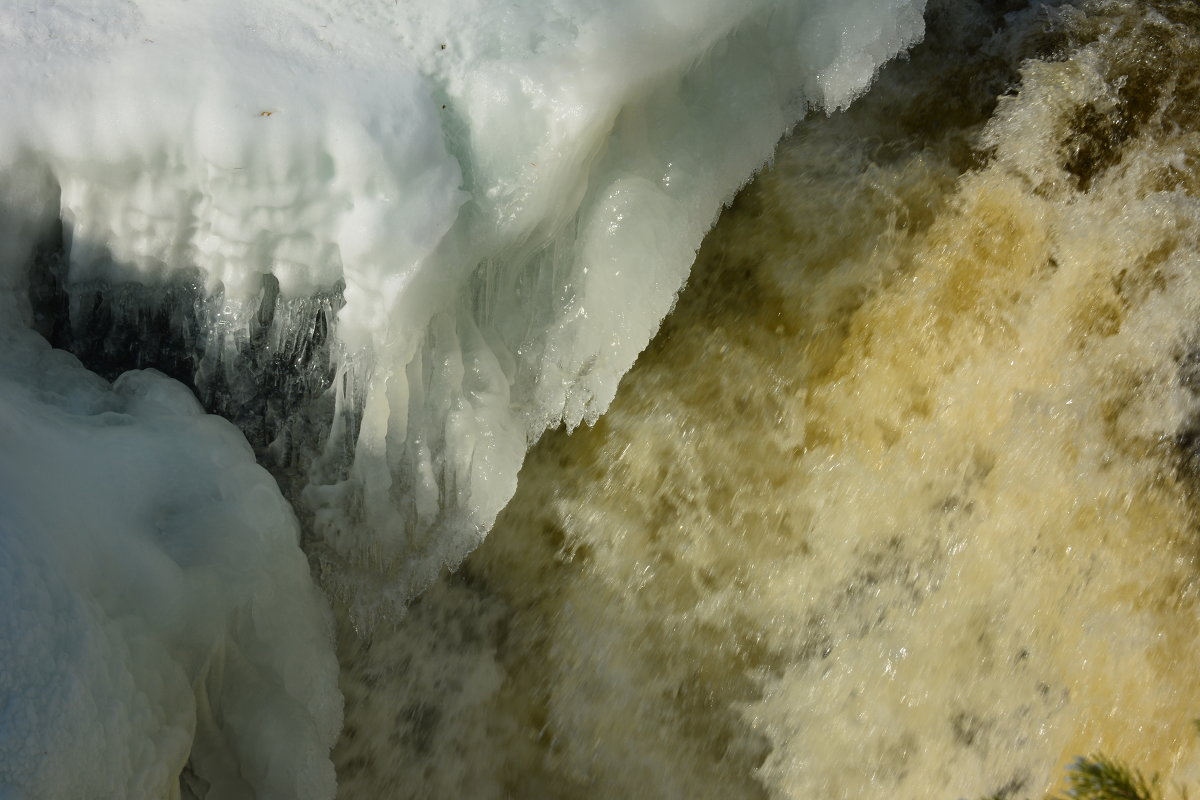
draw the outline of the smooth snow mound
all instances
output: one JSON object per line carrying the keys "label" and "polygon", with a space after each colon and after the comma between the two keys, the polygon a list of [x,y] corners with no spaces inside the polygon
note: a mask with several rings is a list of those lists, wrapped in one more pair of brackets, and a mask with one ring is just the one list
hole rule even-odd
{"label": "smooth snow mound", "polygon": [[294,516],[268,472],[257,466],[242,434],[221,418],[206,415],[186,387],[153,372],[129,372],[111,386],[29,331],[0,331],[0,797],[61,798],[178,798],[182,782],[198,796],[214,798],[331,798],[335,787],[329,752],[341,724],[341,707],[329,609],[310,579]]}

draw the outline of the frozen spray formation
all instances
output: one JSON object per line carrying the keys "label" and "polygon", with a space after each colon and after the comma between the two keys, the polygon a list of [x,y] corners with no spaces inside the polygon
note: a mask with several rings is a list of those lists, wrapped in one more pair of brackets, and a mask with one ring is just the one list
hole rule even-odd
{"label": "frozen spray formation", "polygon": [[[258,430],[264,460],[301,500],[298,510],[311,524],[327,584],[357,598],[360,615],[389,597],[402,602],[476,546],[510,495],[527,446],[549,426],[594,421],[670,306],[720,205],[768,158],[778,137],[810,107],[841,108],[866,87],[879,64],[921,36],[923,2],[863,1],[439,4],[378,2],[44,3],[20,0],[5,7],[0,28],[0,79],[15,91],[0,137],[9,262],[22,265],[36,238],[61,239],[64,262],[51,278],[66,291],[72,329],[63,342],[109,355],[112,370],[150,364],[129,355],[131,342],[179,338],[178,377],[193,382],[205,405]],[[282,369],[297,373],[287,403],[245,409],[244,399]]]}
{"label": "frozen spray formation", "polygon": [[[525,450],[549,425],[594,422],[673,301],[704,232],[736,189],[768,158],[778,137],[810,107],[842,108],[865,88],[879,65],[922,35],[922,0],[553,3],[233,2],[14,0],[0,8],[0,80],[8,93],[0,135],[0,266],[3,523],[0,790],[42,796],[329,797],[333,788],[327,750],[338,721],[325,608],[305,574],[293,515],[231,427],[202,413],[180,385],[131,367],[157,367],[192,386],[206,407],[236,421],[293,501],[326,588],[351,599],[358,620],[397,607],[476,546],[512,493]],[[39,341],[29,328],[79,355],[102,379]]]}
{"label": "frozen spray formation", "polygon": [[1073,759],[1098,750],[1160,777],[1161,798],[1195,796],[1200,777],[1197,736],[1200,588],[1197,541],[1200,446],[1200,8],[1189,0],[1114,0],[1054,5],[949,0],[930,3],[926,38],[844,113],[806,119],[710,233],[679,303],[595,427],[547,435],[527,459],[517,493],[482,546],[417,601],[395,634],[342,638],[347,723],[335,755],[343,797],[466,797],[1044,800]]}

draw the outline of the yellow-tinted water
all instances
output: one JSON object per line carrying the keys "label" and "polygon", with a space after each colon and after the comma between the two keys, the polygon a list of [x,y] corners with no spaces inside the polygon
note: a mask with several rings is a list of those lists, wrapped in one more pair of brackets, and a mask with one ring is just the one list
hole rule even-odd
{"label": "yellow-tinted water", "polygon": [[1193,3],[1163,0],[1019,11],[954,1],[932,9],[929,40],[846,114],[805,121],[709,236],[679,304],[596,428],[548,436],[529,457],[515,498],[480,551],[418,601],[399,627],[341,637],[348,727],[336,753],[344,797],[385,797],[1042,798],[1074,756],[1099,750],[1200,789],[1200,698],[1196,512],[1200,429],[1200,15]]}

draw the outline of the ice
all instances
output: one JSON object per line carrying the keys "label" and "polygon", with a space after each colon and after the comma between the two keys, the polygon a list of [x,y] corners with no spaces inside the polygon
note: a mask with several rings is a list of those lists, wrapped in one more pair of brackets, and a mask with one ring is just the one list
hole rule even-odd
{"label": "ice", "polygon": [[187,388],[152,371],[129,371],[111,386],[32,333],[7,326],[0,334],[0,667],[0,795],[45,798],[179,796],[181,771],[197,796],[329,798],[335,780],[328,753],[340,725],[341,706],[328,605],[311,582],[294,515],[235,427],[204,412]]}
{"label": "ice", "polygon": [[[921,36],[923,0],[708,0],[693,2],[396,3],[384,0],[170,3],[13,0],[0,13],[0,78],[11,92],[0,134],[0,174],[27,176],[0,181],[6,207],[52,209],[5,237],[8,253],[26,253],[62,219],[60,282],[74,312],[64,346],[155,338],[144,308],[149,301],[180,339],[178,372],[213,408],[243,407],[242,389],[269,381],[273,344],[321,328],[322,368],[294,385],[296,402],[259,419],[261,454],[299,502],[329,587],[364,598],[361,611],[389,596],[401,602],[474,547],[512,493],[526,446],[550,426],[594,421],[674,300],[702,236],[725,201],[768,158],[778,137],[810,107],[841,108],[867,86],[877,66]],[[278,314],[253,334],[265,293],[283,312],[310,297],[324,298],[322,316]],[[109,298],[115,287],[135,285],[162,292],[153,299]],[[44,190],[18,202],[11,188],[39,174]],[[108,303],[109,316],[87,330],[94,308]],[[9,284],[21,258],[7,256]]]}
{"label": "ice", "polygon": [[300,537],[326,589],[351,601],[357,622],[397,609],[476,545],[510,497],[527,447],[548,427],[594,422],[674,301],[701,238],[726,200],[767,160],[777,139],[809,109],[843,107],[868,86],[876,67],[921,36],[923,0],[697,0],[396,3],[391,0],[7,0],[0,9],[0,79],[7,96],[0,132],[0,691],[0,795],[89,796],[331,797],[334,784],[327,756],[340,715],[326,604],[312,584]]}
{"label": "ice", "polygon": [[[921,2],[557,3],[509,7],[473,1],[425,8],[381,2],[13,2],[0,10],[0,78],[10,93],[0,133],[0,421],[0,536],[5,648],[0,656],[8,709],[0,732],[0,775],[13,791],[41,796],[170,796],[183,787],[194,794],[320,797],[333,793],[327,754],[339,717],[326,609],[309,579],[294,515],[233,426],[204,414],[186,387],[136,367],[166,368],[239,426],[297,500],[328,588],[359,597],[359,613],[401,603],[476,545],[512,492],[525,448],[548,426],[594,421],[674,300],[702,235],[726,199],[767,159],[777,138],[811,106],[840,107],[865,88],[878,64],[921,35]],[[25,325],[81,355],[100,377],[39,340]],[[70,767],[44,754],[72,754]]]}

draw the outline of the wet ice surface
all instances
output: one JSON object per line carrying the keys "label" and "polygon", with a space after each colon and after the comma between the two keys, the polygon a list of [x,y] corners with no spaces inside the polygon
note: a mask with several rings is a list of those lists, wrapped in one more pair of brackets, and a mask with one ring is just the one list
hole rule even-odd
{"label": "wet ice surface", "polygon": [[529,457],[517,494],[482,547],[420,599],[400,628],[341,640],[348,723],[335,754],[343,797],[370,797],[390,786],[405,796],[1043,798],[1075,757],[1100,750],[1161,778],[1163,787],[1196,785],[1196,510],[1196,386],[1198,123],[1194,98],[1200,24],[1193,3],[1108,3],[1006,16],[1012,4],[934,4],[928,40],[845,115],[805,122],[705,241],[688,289],[596,428],[547,437]]}
{"label": "wet ice surface", "polygon": [[[5,696],[13,698],[0,734],[0,785],[36,795],[328,797],[334,790],[327,750],[338,725],[326,607],[307,576],[298,537],[322,583],[361,629],[402,606],[479,542],[512,492],[526,449],[548,426],[595,421],[674,300],[705,229],[807,107],[841,108],[864,90],[878,66],[921,36],[923,2],[553,3],[516,7],[469,1],[430,8],[375,0],[172,3],[15,0],[0,9],[0,79],[10,92],[0,131],[0,308],[3,312],[4,508]],[[89,371],[37,340],[26,327],[80,356]],[[244,432],[202,412],[189,391]],[[273,470],[293,509],[251,455]],[[183,384],[130,369],[162,369]]]}
{"label": "wet ice surface", "polygon": [[[178,335],[205,402],[228,390],[230,412],[278,367],[279,344],[324,337],[328,362],[300,392],[326,395],[267,408],[266,436],[284,437],[278,449],[322,553],[326,582],[358,597],[357,618],[397,605],[476,545],[510,494],[527,445],[549,425],[595,419],[669,307],[719,206],[768,158],[777,139],[810,103],[838,108],[864,89],[879,64],[921,35],[921,3],[819,2],[560,4],[502,9],[470,2],[433,9],[382,2],[226,2],[199,4],[15,4],[4,13],[2,76],[19,93],[0,137],[8,222],[4,239],[15,264],[62,219],[63,272],[74,332],[103,337],[106,313],[131,343]],[[278,311],[316,295],[326,305],[261,322],[264,295],[278,291]],[[269,358],[244,353],[263,327],[273,347]],[[294,415],[310,418],[303,433],[291,429]]]}

